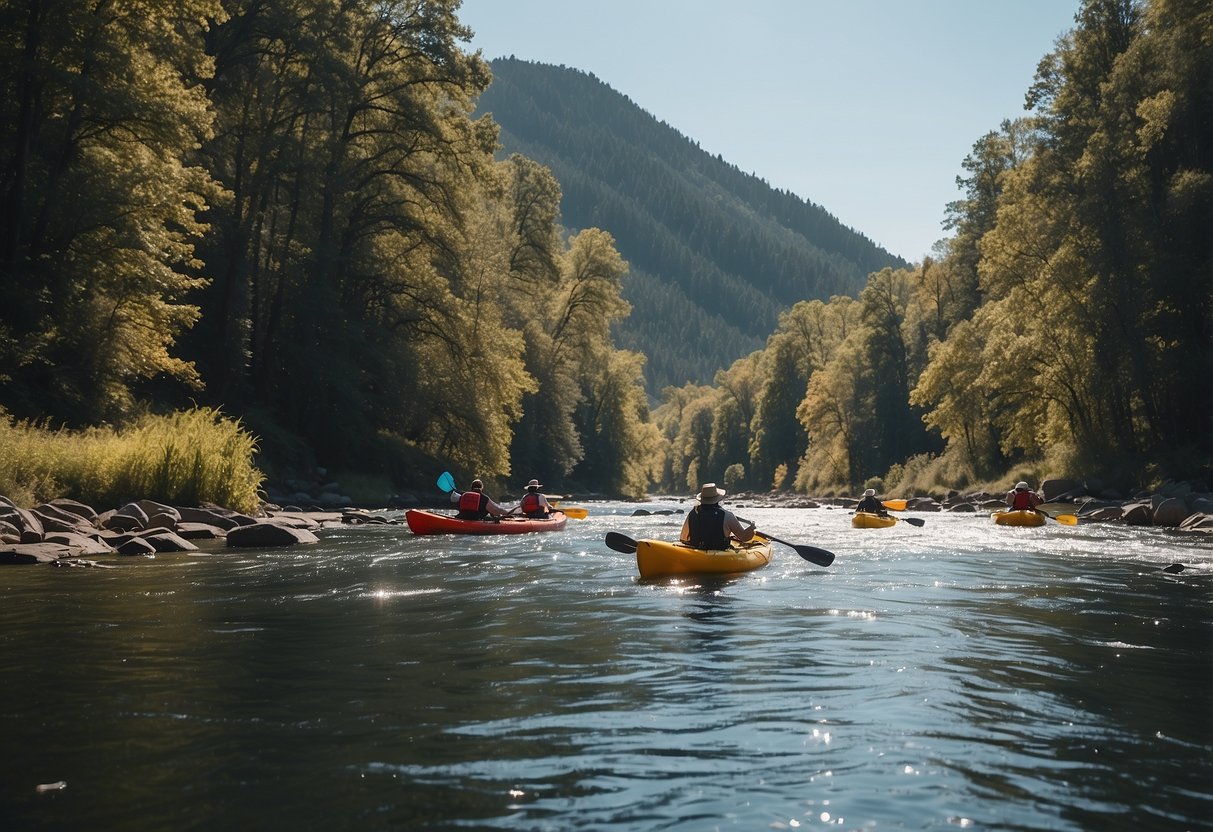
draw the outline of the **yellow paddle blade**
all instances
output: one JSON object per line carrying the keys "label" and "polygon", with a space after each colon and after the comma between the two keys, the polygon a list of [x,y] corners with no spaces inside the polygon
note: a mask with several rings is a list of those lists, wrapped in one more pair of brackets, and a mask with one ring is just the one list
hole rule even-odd
{"label": "yellow paddle blade", "polygon": [[1061,514],[1052,518],[1056,520],[1060,523],[1068,525],[1079,525],[1079,519],[1077,516],[1068,514]]}
{"label": "yellow paddle blade", "polygon": [[558,510],[565,514],[567,517],[575,519],[585,519],[588,515],[588,510],[580,507],[558,507]]}
{"label": "yellow paddle blade", "polygon": [[885,508],[895,511],[902,511],[906,510],[907,503],[907,499],[892,499],[883,501],[882,504]]}

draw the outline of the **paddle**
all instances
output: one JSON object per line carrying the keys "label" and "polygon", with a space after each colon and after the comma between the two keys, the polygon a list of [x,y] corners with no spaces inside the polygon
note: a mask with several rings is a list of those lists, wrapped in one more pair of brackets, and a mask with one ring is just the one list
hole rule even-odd
{"label": "paddle", "polygon": [[925,525],[925,520],[920,518],[902,517],[895,517],[896,520],[907,523],[920,528]]}
{"label": "paddle", "polygon": [[1046,512],[1039,509],[1032,509],[1038,513],[1041,514],[1049,520],[1054,520],[1060,524],[1069,525],[1078,525],[1079,520],[1077,516],[1068,514],[1063,514],[1055,516],[1050,515]]}
{"label": "paddle", "polygon": [[904,499],[890,499],[882,502],[882,505],[889,510],[898,511],[902,511],[906,510],[908,500]]}
{"label": "paddle", "polygon": [[437,479],[437,485],[443,492],[448,494],[456,489],[456,484],[454,478],[448,471],[444,471]]}
{"label": "paddle", "polygon": [[588,515],[588,509],[577,507],[562,507],[558,505],[554,507],[559,511],[563,513],[568,517],[575,519],[585,519]]}
{"label": "paddle", "polygon": [[[794,544],[775,537],[767,533],[756,530],[755,532],[770,540],[784,545],[794,549],[803,559],[824,567],[830,566],[835,558],[834,553],[824,549],[805,544]],[[739,521],[753,525],[752,521],[739,517]]]}
{"label": "paddle", "polygon": [[637,542],[631,538],[617,532],[607,532],[605,539],[606,545],[613,550],[623,553],[631,554],[636,552],[637,548]]}

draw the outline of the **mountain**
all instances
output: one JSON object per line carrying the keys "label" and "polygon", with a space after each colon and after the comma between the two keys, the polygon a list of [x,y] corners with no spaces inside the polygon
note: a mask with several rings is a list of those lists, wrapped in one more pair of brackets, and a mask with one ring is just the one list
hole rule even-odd
{"label": "mountain", "polygon": [[617,332],[619,346],[647,354],[646,383],[651,396],[669,384],[710,383],[715,372],[766,343],[781,311],[802,300],[858,293],[872,271],[908,265],[814,204],[768,183],[713,155],[587,72],[510,58],[492,60],[493,81],[478,102],[478,113],[489,113],[500,126],[503,154],[518,153],[550,167],[562,186],[562,223],[572,231],[594,226],[610,232],[631,269],[623,289],[634,310]]}

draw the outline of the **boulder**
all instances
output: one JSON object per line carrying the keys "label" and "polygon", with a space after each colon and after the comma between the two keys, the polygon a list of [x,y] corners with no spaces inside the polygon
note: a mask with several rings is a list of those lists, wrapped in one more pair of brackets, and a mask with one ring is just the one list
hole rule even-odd
{"label": "boulder", "polygon": [[177,507],[180,522],[197,523],[204,524],[226,530],[233,528],[239,524],[229,515],[206,508],[184,507]]}
{"label": "boulder", "polygon": [[1107,522],[1121,520],[1123,513],[1121,507],[1114,505],[1103,505],[1088,509],[1081,510],[1078,516],[1084,521]]}
{"label": "boulder", "polygon": [[320,542],[314,533],[306,529],[298,529],[271,522],[257,522],[250,525],[240,526],[227,531],[227,547],[252,547],[256,548],[315,543]]}
{"label": "boulder", "polygon": [[1046,479],[1040,484],[1039,493],[1046,502],[1051,502],[1062,497],[1072,497],[1085,492],[1085,486],[1081,482],[1070,479]]}
{"label": "boulder", "polygon": [[978,510],[974,504],[965,502],[967,503],[958,503],[949,507],[946,511],[956,513],[974,513]]}
{"label": "boulder", "polygon": [[147,519],[146,517],[140,519],[135,515],[117,511],[103,512],[96,522],[103,528],[112,531],[135,531],[142,528]]}
{"label": "boulder", "polygon": [[51,563],[65,557],[70,557],[72,553],[71,548],[61,544],[39,542],[7,545],[0,546],[0,564],[24,564]]}
{"label": "boulder", "polygon": [[61,510],[48,505],[41,505],[30,510],[33,515],[37,517],[42,526],[45,535],[54,532],[67,532],[78,531],[84,528],[92,528],[91,524],[86,523],[81,517]]}
{"label": "boulder", "polygon": [[12,524],[19,530],[22,543],[30,544],[41,542],[44,531],[41,523],[36,516],[29,511],[15,506],[0,506],[0,519]]}
{"label": "boulder", "polygon": [[193,551],[198,551],[197,546],[173,532],[165,530],[141,535],[142,539],[148,543],[159,553]]}
{"label": "boulder", "polygon": [[159,515],[167,515],[172,517],[174,524],[181,519],[181,515],[177,509],[171,506],[145,499],[138,501],[136,504],[144,513],[149,518]]}
{"label": "boulder", "polygon": [[1213,533],[1213,514],[1198,513],[1191,515],[1183,521],[1179,528],[1185,531],[1194,531],[1208,533]]}
{"label": "boulder", "polygon": [[118,553],[123,555],[138,556],[154,555],[156,551],[155,547],[151,543],[144,539],[136,536],[127,540],[117,547]]}
{"label": "boulder", "polygon": [[1121,518],[1123,522],[1129,525],[1152,525],[1152,505],[1148,502],[1136,502],[1134,503],[1129,503],[1122,507],[1122,513]]}
{"label": "boulder", "polygon": [[75,554],[102,555],[114,553],[114,549],[107,544],[93,537],[76,532],[68,531],[56,531],[47,533],[44,537],[44,542],[58,544],[70,547],[75,550]]}
{"label": "boulder", "polygon": [[138,520],[141,527],[146,527],[148,519],[148,513],[136,502],[130,502],[117,509],[116,513],[120,515],[132,517]]}
{"label": "boulder", "polygon": [[1183,499],[1177,497],[1165,498],[1154,507],[1152,522],[1154,526],[1179,527],[1187,517],[1192,513]]}
{"label": "boulder", "polygon": [[186,540],[211,540],[225,537],[225,530],[219,527],[203,523],[189,522],[184,521],[177,524],[176,533]]}
{"label": "boulder", "polygon": [[0,520],[0,542],[11,543],[19,543],[21,538],[21,530],[16,526],[6,520]]}
{"label": "boulder", "polygon": [[98,514],[92,507],[74,500],[66,498],[57,498],[49,501],[49,504],[57,508],[77,515],[91,524],[95,524]]}

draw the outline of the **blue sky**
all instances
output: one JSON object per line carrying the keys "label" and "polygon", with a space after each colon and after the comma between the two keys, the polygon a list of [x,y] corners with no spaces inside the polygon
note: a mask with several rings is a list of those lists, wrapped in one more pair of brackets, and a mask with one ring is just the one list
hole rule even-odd
{"label": "blue sky", "polygon": [[1005,119],[1024,115],[1023,102],[1040,58],[1053,50],[1057,38],[1072,27],[1079,0],[624,0],[465,0],[458,16],[476,32],[467,49],[481,49],[486,58],[510,56],[585,70],[724,160],[817,204],[894,253],[917,262],[946,234],[941,225],[947,203],[960,197],[954,181],[975,141]]}

